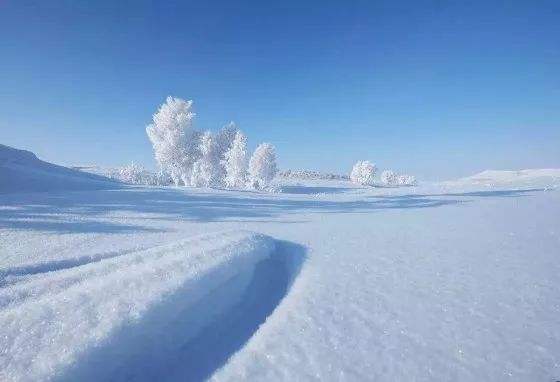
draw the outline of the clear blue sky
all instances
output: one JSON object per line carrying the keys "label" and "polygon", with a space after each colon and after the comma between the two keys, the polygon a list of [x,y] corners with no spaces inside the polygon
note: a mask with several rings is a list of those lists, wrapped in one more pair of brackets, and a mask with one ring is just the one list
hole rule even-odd
{"label": "clear blue sky", "polygon": [[488,169],[560,167],[560,1],[315,1],[222,1],[173,2],[157,1],[0,1],[0,143],[35,151],[41,158],[58,163],[116,165],[134,160],[153,168],[152,151],[144,130],[154,111],[168,94],[195,101],[198,129],[216,129],[233,119],[254,145],[265,140],[276,144],[281,168],[301,168],[347,172],[354,160],[370,159],[381,167],[410,172],[425,178],[447,178]]}

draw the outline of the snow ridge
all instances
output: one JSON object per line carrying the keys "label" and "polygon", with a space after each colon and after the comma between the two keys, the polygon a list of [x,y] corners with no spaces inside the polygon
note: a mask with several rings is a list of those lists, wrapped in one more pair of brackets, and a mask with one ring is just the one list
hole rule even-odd
{"label": "snow ridge", "polygon": [[[92,369],[85,373],[79,368],[89,362],[76,362],[94,349],[108,343],[119,330],[136,325],[144,325],[128,342],[139,336],[161,336],[166,332],[164,323],[178,315],[189,316],[190,309],[201,301],[206,302],[209,294],[218,291],[221,295],[212,314],[219,314],[221,303],[236,302],[249,283],[257,264],[270,257],[275,248],[275,241],[269,237],[248,232],[233,231],[213,234],[115,257],[63,270],[19,276],[18,281],[0,289],[0,336],[2,343],[0,362],[0,380],[7,381],[41,380],[63,377],[70,366],[70,380],[76,375],[93,380]],[[190,321],[191,332],[181,341],[194,337],[209,317],[195,318]],[[148,320],[148,324],[142,324],[152,309],[168,301],[167,313],[158,313],[157,319]],[[111,369],[111,376],[118,375],[117,365],[112,365],[105,360],[104,368]],[[183,291],[179,300],[168,300],[179,290]],[[173,337],[166,344],[173,344]],[[202,309],[196,309],[196,316]]]}

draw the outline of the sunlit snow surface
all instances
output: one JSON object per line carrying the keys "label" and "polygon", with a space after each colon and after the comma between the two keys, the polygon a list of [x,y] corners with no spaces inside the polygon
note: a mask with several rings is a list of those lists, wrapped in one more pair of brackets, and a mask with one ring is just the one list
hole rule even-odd
{"label": "sunlit snow surface", "polygon": [[14,193],[0,195],[0,380],[198,380],[208,378],[223,380],[465,380],[552,381],[560,378],[560,193],[556,182],[522,180],[522,185],[472,182],[451,182],[407,188],[357,188],[341,181],[289,181],[278,194],[178,188],[132,188],[70,192]]}

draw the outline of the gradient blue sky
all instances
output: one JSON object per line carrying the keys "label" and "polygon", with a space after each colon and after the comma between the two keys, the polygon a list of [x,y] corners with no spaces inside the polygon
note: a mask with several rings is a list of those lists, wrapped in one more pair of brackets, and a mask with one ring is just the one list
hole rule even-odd
{"label": "gradient blue sky", "polygon": [[560,1],[386,1],[255,1],[191,2],[137,1],[0,1],[0,143],[35,151],[41,158],[58,163],[114,165],[135,161],[154,168],[150,144],[144,130],[153,113],[168,94],[194,100],[197,114],[197,128],[214,130],[233,119],[248,136],[252,147],[264,139],[276,145],[281,168],[301,168],[345,172],[357,159],[370,159],[382,167],[418,174],[421,178],[449,178],[488,169],[560,167]]}

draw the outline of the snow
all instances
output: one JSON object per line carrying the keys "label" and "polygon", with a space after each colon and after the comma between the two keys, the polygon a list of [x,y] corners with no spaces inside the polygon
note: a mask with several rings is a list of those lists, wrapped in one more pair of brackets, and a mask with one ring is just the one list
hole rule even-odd
{"label": "snow", "polygon": [[34,154],[28,151],[16,149],[11,147],[0,144],[0,194],[4,193],[23,192],[39,192],[59,190],[83,190],[117,188],[118,184],[106,178],[100,176],[78,171],[39,160]]}
{"label": "snow", "polygon": [[513,186],[517,187],[528,186],[538,187],[539,186],[560,185],[560,169],[529,169],[525,170],[512,171],[498,170],[487,170],[469,177],[463,178],[453,182],[448,182],[451,184],[466,185],[470,184],[477,185],[482,185],[490,187],[495,186]]}
{"label": "snow", "polygon": [[[180,340],[186,341],[195,336],[201,321],[209,320],[240,298],[257,263],[270,256],[274,249],[274,241],[265,236],[241,232],[208,235],[126,254],[76,266],[53,264],[40,270],[33,267],[13,269],[5,269],[5,285],[0,294],[0,336],[4,341],[3,356],[0,361],[1,380],[36,380],[51,377],[53,372],[75,361],[86,348],[95,354],[82,354],[81,358],[101,361],[104,370],[67,370],[72,379],[99,378],[100,374],[130,378],[134,372],[119,370],[122,359],[111,357],[123,347],[132,349],[138,338],[130,338],[128,331],[141,332],[142,341],[158,342],[158,356],[162,358],[154,368],[170,363],[170,357],[183,350],[184,343],[176,343],[178,337],[169,332],[175,326],[181,326]],[[219,299],[214,298],[213,303],[222,309],[203,314],[197,306],[220,288],[224,288]],[[137,349],[130,356],[129,365],[137,368],[149,359],[148,354],[141,354],[148,349]],[[94,347],[107,347],[100,358]],[[137,373],[147,379],[146,372]]]}
{"label": "snow", "polygon": [[58,379],[63,380],[263,380],[497,380],[560,380],[560,262],[560,192],[555,170],[532,171],[522,176],[507,174],[503,183],[494,172],[466,180],[399,188],[360,187],[343,180],[281,180],[280,193],[183,188],[133,187],[75,192],[13,193],[0,195],[0,380]]}

